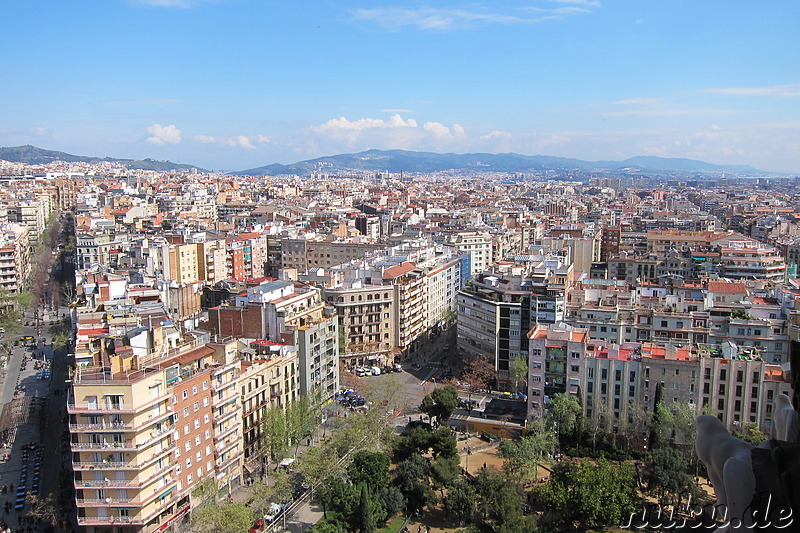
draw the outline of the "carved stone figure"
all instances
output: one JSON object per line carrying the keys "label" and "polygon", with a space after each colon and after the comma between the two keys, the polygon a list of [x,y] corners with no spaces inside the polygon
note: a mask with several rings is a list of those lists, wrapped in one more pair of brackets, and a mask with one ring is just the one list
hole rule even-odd
{"label": "carved stone figure", "polygon": [[[723,506],[720,511],[727,511],[726,516],[721,513],[717,516],[729,522],[718,529],[717,533],[732,531],[752,531],[752,517],[744,516],[755,495],[756,481],[752,466],[751,450],[755,447],[731,435],[717,417],[703,415],[696,418],[697,435],[696,440],[697,455],[705,464],[714,489],[718,505]],[[741,526],[733,528],[734,524]],[[735,523],[741,520],[741,524]]]}
{"label": "carved stone figure", "polygon": [[779,394],[776,398],[776,408],[774,416],[775,438],[780,441],[791,443],[797,443],[800,439],[800,416],[797,411],[793,408],[790,398],[784,394]]}

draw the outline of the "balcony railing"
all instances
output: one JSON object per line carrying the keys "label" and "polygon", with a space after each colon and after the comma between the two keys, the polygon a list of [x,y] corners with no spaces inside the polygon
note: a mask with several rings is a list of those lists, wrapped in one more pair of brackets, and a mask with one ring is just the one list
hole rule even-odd
{"label": "balcony railing", "polygon": [[97,404],[75,403],[70,403],[67,406],[69,414],[76,414],[88,412],[94,412],[101,413],[105,412],[131,414],[137,412],[133,406],[125,404]]}
{"label": "balcony railing", "polygon": [[78,516],[78,524],[82,526],[101,525],[112,525],[116,524],[127,525],[137,525],[145,523],[142,519],[138,519],[134,517],[123,516],[91,517],[82,517]]}
{"label": "balcony railing", "polygon": [[95,431],[106,432],[130,431],[134,429],[133,424],[123,423],[96,423],[92,424],[69,424],[69,429],[72,431],[88,431],[97,432]]}
{"label": "balcony railing", "polygon": [[93,450],[110,450],[133,451],[137,449],[136,445],[133,441],[127,440],[123,442],[86,443],[80,442],[71,442],[70,444],[72,451]]}

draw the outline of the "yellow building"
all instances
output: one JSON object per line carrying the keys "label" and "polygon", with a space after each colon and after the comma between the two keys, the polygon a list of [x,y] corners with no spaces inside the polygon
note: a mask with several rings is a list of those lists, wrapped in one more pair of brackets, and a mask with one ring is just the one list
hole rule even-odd
{"label": "yellow building", "polygon": [[191,490],[201,481],[213,478],[218,486],[233,486],[241,482],[242,460],[242,422],[238,383],[240,371],[235,341],[219,344],[192,344],[169,352],[166,356],[137,365],[138,358],[123,353],[112,356],[105,367],[78,367],[73,379],[68,405],[78,522],[89,533],[125,533],[162,531],[192,508]]}

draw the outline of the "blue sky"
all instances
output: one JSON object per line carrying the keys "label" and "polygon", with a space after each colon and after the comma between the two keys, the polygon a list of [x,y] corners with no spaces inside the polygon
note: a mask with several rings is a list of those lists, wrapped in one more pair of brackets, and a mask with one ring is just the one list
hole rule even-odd
{"label": "blue sky", "polygon": [[83,155],[167,159],[219,170],[235,170],[373,148],[455,152],[513,152],[601,160],[643,155],[692,158],[720,164],[745,164],[780,172],[800,173],[800,2],[789,0],[758,2],[739,0],[496,0],[480,2],[213,0],[28,0],[3,3],[0,21],[0,146],[28,144]]}

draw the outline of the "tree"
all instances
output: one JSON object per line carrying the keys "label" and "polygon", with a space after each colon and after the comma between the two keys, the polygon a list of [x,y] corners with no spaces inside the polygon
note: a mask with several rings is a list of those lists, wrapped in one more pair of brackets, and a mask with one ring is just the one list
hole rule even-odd
{"label": "tree", "polygon": [[317,499],[323,506],[323,510],[326,517],[328,511],[335,511],[341,515],[348,523],[353,522],[353,518],[359,506],[360,493],[357,487],[349,483],[347,483],[338,476],[329,476],[322,484],[318,490],[316,495]]}
{"label": "tree", "polygon": [[317,422],[320,418],[318,407],[308,395],[300,395],[297,399],[289,404],[286,409],[286,429],[288,441],[290,445],[294,445],[296,455],[300,444],[304,438],[312,432]]}
{"label": "tree", "polygon": [[550,476],[550,482],[538,486],[536,490],[537,497],[547,509],[557,512],[563,522],[577,521],[585,527],[618,526],[634,512],[638,502],[636,477],[630,464],[611,465],[607,460],[601,458],[595,463],[587,461],[567,461],[556,464]]}
{"label": "tree", "polygon": [[460,459],[457,455],[450,457],[438,457],[431,465],[431,476],[433,480],[434,488],[440,490],[442,497],[444,497],[444,490],[452,486],[455,481],[459,478],[461,472],[460,465]]}
{"label": "tree", "polygon": [[691,492],[696,485],[692,475],[689,471],[691,467],[689,459],[684,453],[674,447],[664,446],[653,449],[645,465],[644,478],[650,492],[657,495],[660,503],[667,504],[671,497],[676,497],[681,494]]}
{"label": "tree", "polygon": [[663,444],[663,437],[661,433],[664,422],[663,419],[666,413],[669,413],[663,407],[663,384],[658,383],[655,390],[653,408],[653,415],[650,432],[648,446],[651,450]]}
{"label": "tree", "polygon": [[337,474],[341,472],[341,468],[338,463],[339,459],[332,447],[322,446],[316,446],[307,449],[298,459],[295,463],[295,469],[303,478],[313,491],[316,486],[329,476]]}
{"label": "tree", "polygon": [[292,493],[293,485],[288,473],[282,469],[271,474],[269,484],[263,483],[255,483],[251,489],[252,497],[252,505],[256,510],[258,515],[263,515],[270,508],[271,504],[275,503],[279,504],[287,501],[287,497]]}
{"label": "tree", "polygon": [[409,458],[398,463],[395,469],[396,481],[398,487],[408,500],[408,508],[409,512],[419,511],[424,507],[430,504],[434,501],[434,496],[430,488],[429,483],[430,465],[426,459],[418,454],[414,454]]}
{"label": "tree", "polygon": [[360,451],[353,455],[352,463],[347,468],[348,477],[355,486],[363,482],[373,488],[380,488],[388,486],[390,481],[389,469],[391,462],[389,456],[380,452]]}
{"label": "tree", "polygon": [[461,526],[463,523],[471,521],[475,512],[476,498],[476,491],[472,486],[464,480],[459,478],[455,480],[444,497],[443,502],[448,513],[454,515]]}
{"label": "tree", "polygon": [[534,419],[529,425],[526,434],[518,440],[503,440],[498,449],[498,456],[505,460],[503,468],[509,477],[518,484],[537,476],[539,462],[543,456],[554,452],[557,443],[556,436],[545,418]]}
{"label": "tree", "polygon": [[760,431],[756,425],[752,424],[747,424],[739,430],[739,428],[735,428],[732,435],[753,445],[757,446],[768,440],[768,436],[764,432]]}
{"label": "tree", "polygon": [[[527,389],[528,366],[526,356],[521,356],[514,357],[510,365],[509,372],[510,376],[514,381],[514,386],[517,393]],[[519,382],[523,381],[525,385],[521,388]]]}
{"label": "tree", "polygon": [[632,443],[633,439],[637,439],[641,445],[643,436],[650,426],[652,419],[652,413],[647,410],[641,403],[630,401],[627,407],[627,416],[618,421],[620,432],[624,435],[628,451],[632,449]]}
{"label": "tree", "polygon": [[373,533],[375,530],[375,519],[373,515],[373,508],[372,503],[370,500],[368,487],[366,483],[361,483],[360,510],[360,516],[359,531],[362,533]]}
{"label": "tree", "polygon": [[455,457],[458,455],[457,442],[456,436],[451,431],[449,427],[439,427],[430,434],[429,445],[434,458],[443,457]]}
{"label": "tree", "polygon": [[278,407],[272,407],[267,410],[262,423],[262,436],[263,448],[272,462],[276,462],[281,458],[288,448],[289,444],[289,433],[286,418],[282,409]]}
{"label": "tree", "polygon": [[496,380],[496,371],[493,363],[487,354],[476,354],[466,364],[467,371],[462,374],[461,380],[469,393],[470,407],[471,405],[471,397],[472,393],[488,389],[491,383]]}
{"label": "tree", "polygon": [[482,470],[476,480],[476,492],[479,496],[478,503],[478,510],[484,522],[489,526],[490,530],[499,533],[527,533],[535,530],[534,524],[523,517],[522,506],[522,499],[520,494],[513,485],[509,484],[502,474],[492,470]]}
{"label": "tree", "polygon": [[428,415],[433,419],[436,418],[436,425],[446,424],[454,411],[458,404],[458,390],[450,384],[444,387],[437,388],[431,393],[425,396],[419,409]]}
{"label": "tree", "polygon": [[598,437],[604,437],[608,434],[611,424],[614,419],[614,414],[607,404],[599,398],[594,400],[594,406],[593,415],[584,418],[584,429],[591,438],[592,444],[592,452],[596,454]]}
{"label": "tree", "polygon": [[217,533],[240,533],[244,531],[248,531],[252,524],[254,516],[251,510],[245,503],[231,503],[215,504],[206,506],[194,511],[192,515],[192,520],[194,531],[207,531]]}
{"label": "tree", "polygon": [[26,496],[29,511],[28,514],[40,520],[45,524],[53,526],[58,523],[58,518],[56,504],[56,499],[53,492],[41,497],[30,494]]}
{"label": "tree", "polygon": [[560,441],[574,441],[582,428],[582,423],[583,419],[582,408],[576,396],[570,394],[558,393],[552,396],[547,404],[547,409],[550,416],[556,427]]}

